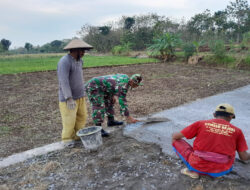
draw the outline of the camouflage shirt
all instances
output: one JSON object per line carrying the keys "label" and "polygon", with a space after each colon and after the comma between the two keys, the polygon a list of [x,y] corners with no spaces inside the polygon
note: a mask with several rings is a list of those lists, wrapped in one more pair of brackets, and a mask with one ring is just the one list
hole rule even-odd
{"label": "camouflage shirt", "polygon": [[121,115],[129,116],[129,113],[127,104],[126,95],[128,91],[129,84],[129,77],[125,74],[114,74],[116,75],[111,75],[96,77],[93,78],[86,83],[86,91],[88,94],[88,96],[91,96],[91,91],[98,91],[99,94],[104,96],[117,96],[119,101]]}

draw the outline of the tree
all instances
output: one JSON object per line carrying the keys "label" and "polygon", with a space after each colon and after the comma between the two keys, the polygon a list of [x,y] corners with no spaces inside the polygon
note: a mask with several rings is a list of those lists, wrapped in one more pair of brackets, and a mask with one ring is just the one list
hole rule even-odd
{"label": "tree", "polygon": [[226,51],[224,42],[221,40],[217,40],[215,41],[211,41],[209,45],[211,50],[215,57],[217,59],[221,60],[226,57]]}
{"label": "tree", "polygon": [[34,46],[30,43],[26,42],[24,48],[29,52],[33,47]]}
{"label": "tree", "polygon": [[235,30],[237,34],[237,42],[239,43],[241,35],[244,31],[245,29],[245,25],[247,21],[249,16],[250,8],[247,0],[237,0],[234,2],[230,2],[230,5],[227,6],[226,10],[228,14],[229,17],[231,17],[232,21],[235,22],[236,26]]}
{"label": "tree", "polygon": [[134,44],[134,50],[144,50],[147,46],[147,45],[152,43],[153,37],[153,32],[151,27],[140,27],[142,28],[138,28],[133,34],[134,38],[134,41],[130,42]]}
{"label": "tree", "polygon": [[121,45],[122,46],[126,46],[128,43],[132,50],[144,50],[148,45],[152,43],[153,38],[161,36],[167,32],[177,33],[179,24],[174,22],[167,18],[163,16],[159,16],[156,14],[148,14],[144,15],[128,17],[123,16],[117,23],[117,25],[109,25],[98,27],[96,26],[84,25],[79,32],[79,34],[84,40],[92,45],[98,51],[106,52],[111,50],[115,46]]}
{"label": "tree", "polygon": [[4,52],[4,50],[2,44],[0,42],[0,53],[3,52]]}
{"label": "tree", "polygon": [[202,13],[198,14],[197,14],[193,17],[191,19],[187,24],[187,27],[188,31],[193,38],[199,41],[202,36],[209,31],[214,30],[213,25],[213,20],[211,15],[210,10],[207,10]]}
{"label": "tree", "polygon": [[129,30],[130,30],[135,23],[135,19],[132,17],[127,17],[124,22],[124,29]]}
{"label": "tree", "polygon": [[58,40],[53,40],[55,41],[50,42],[50,51],[53,52],[63,52],[63,46],[66,44],[62,41]]}
{"label": "tree", "polygon": [[120,46],[116,46],[116,49],[120,47],[122,47],[119,49],[123,49],[123,47],[126,47],[126,43],[127,45],[128,43],[130,48],[134,46],[135,44],[135,37],[133,31],[133,27],[135,23],[135,18],[133,17],[123,17],[120,22],[122,22],[122,35],[120,41],[121,39],[121,44]]}
{"label": "tree", "polygon": [[102,26],[98,28],[101,34],[104,35],[108,35],[110,32],[111,27],[107,26]]}
{"label": "tree", "polygon": [[50,52],[51,47],[52,46],[48,43],[45,44],[40,47],[40,52],[42,53],[46,53]]}
{"label": "tree", "polygon": [[110,30],[107,35],[106,30],[105,28],[103,31],[105,33],[102,33],[99,29],[99,27],[88,25],[84,25],[79,33],[79,34],[85,41],[93,46],[95,50],[99,51],[100,52],[109,52],[114,46],[122,44],[121,43],[120,41],[121,37],[121,30],[118,29],[114,31],[110,25]]}
{"label": "tree", "polygon": [[165,33],[167,32],[176,33],[178,30],[179,24],[172,21],[168,18],[163,17],[159,17],[157,21],[152,28],[154,37],[160,36]]}
{"label": "tree", "polygon": [[224,32],[228,29],[227,18],[227,12],[225,11],[218,11],[214,13],[213,18],[215,26],[219,34],[220,33]]}
{"label": "tree", "polygon": [[11,44],[11,41],[4,39],[2,39],[1,42],[2,47],[4,51],[8,51]]}
{"label": "tree", "polygon": [[135,50],[144,50],[148,45],[152,43],[153,38],[156,37],[156,38],[161,36],[167,32],[171,32],[173,33],[177,31],[179,25],[175,23],[169,19],[163,16],[160,16],[156,14],[146,14],[148,15],[144,15],[129,17],[123,17],[121,21],[120,22],[123,28],[122,43],[123,44],[127,43],[131,43],[132,45],[132,49]]}
{"label": "tree", "polygon": [[63,44],[63,42],[59,40],[55,40],[50,43],[51,47],[60,49]]}

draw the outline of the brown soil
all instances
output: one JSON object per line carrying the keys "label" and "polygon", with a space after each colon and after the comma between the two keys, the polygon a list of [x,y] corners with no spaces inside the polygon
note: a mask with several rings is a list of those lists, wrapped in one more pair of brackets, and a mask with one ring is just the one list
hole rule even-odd
{"label": "brown soil", "polygon": [[[102,148],[96,152],[88,152],[82,148],[81,144],[75,148],[58,151],[32,159],[0,170],[0,189],[109,189],[213,189],[247,189],[250,184],[245,179],[230,180],[222,178],[214,180],[204,176],[199,180],[194,181],[180,174],[179,170],[184,165],[179,161],[162,154],[159,146],[137,142],[133,139],[123,136],[120,129],[113,133],[111,137],[104,140]],[[6,75],[0,75],[0,91],[1,97],[0,102],[1,106],[0,115],[0,157],[3,157],[54,142],[60,141],[61,128],[61,120],[58,107],[57,82],[56,71]],[[147,64],[113,67],[92,68],[84,69],[85,81],[95,76],[119,73],[124,73],[130,75],[136,73],[142,73],[144,86],[131,91],[127,95],[129,109],[132,116],[137,117],[144,116],[186,103],[201,98],[213,95],[250,84],[250,73],[246,71],[230,70],[219,68],[211,68],[199,66],[184,65],[180,63],[171,64],[163,63]],[[117,118],[122,119],[119,115],[118,106],[115,106]],[[90,116],[87,125],[91,127],[92,123]],[[89,115],[91,114],[88,102]]]}

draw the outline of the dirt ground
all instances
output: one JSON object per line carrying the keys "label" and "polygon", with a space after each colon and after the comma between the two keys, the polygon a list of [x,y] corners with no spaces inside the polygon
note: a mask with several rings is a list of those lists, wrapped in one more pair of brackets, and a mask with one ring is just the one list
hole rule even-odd
{"label": "dirt ground", "polygon": [[[250,182],[241,178],[225,178],[213,179],[203,176],[198,180],[192,180],[178,172],[184,166],[180,161],[163,154],[157,145],[142,143],[122,135],[122,129],[118,129],[108,138],[103,139],[103,145],[97,152],[88,152],[79,143],[76,148],[53,152],[45,155],[36,157],[23,162],[0,170],[0,189],[77,189],[175,189],[193,189],[197,190],[210,189],[250,189]],[[58,88],[56,71],[6,75],[0,75],[0,103],[1,107],[0,114],[0,141],[1,145],[0,154],[1,158],[20,152],[54,142],[60,141],[60,136],[62,127],[58,104],[58,98],[57,94]],[[130,113],[135,117],[141,117],[205,97],[217,94],[250,84],[250,71],[231,70],[220,68],[214,68],[186,65],[179,63],[172,64],[160,63],[145,64],[115,67],[89,68],[84,70],[84,77],[86,81],[95,76],[119,73],[131,75],[135,73],[142,73],[144,86],[130,91],[127,96]],[[122,119],[119,115],[119,107],[115,106],[117,119]],[[90,116],[87,126],[93,125]],[[88,102],[89,115],[91,111]]]}

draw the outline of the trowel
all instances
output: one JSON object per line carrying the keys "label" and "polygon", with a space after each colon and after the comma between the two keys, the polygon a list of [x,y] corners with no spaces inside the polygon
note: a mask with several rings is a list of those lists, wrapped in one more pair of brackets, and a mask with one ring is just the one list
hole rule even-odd
{"label": "trowel", "polygon": [[161,122],[165,122],[170,121],[168,118],[160,117],[147,117],[149,118],[139,120],[140,122],[144,122],[144,126],[146,124],[158,123]]}

